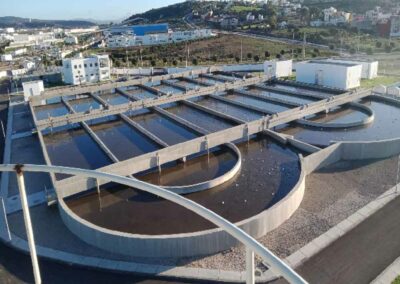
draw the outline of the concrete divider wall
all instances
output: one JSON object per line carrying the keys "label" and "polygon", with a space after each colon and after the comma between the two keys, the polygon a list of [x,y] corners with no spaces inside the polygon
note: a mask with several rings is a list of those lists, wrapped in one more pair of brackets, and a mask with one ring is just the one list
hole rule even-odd
{"label": "concrete divider wall", "polygon": [[373,110],[370,108],[361,104],[355,103],[350,103],[354,108],[358,108],[359,109],[366,114],[368,114],[366,118],[351,122],[329,123],[324,123],[302,119],[296,121],[296,124],[297,123],[304,126],[325,129],[334,129],[349,128],[360,127],[368,124],[373,122],[375,118],[375,114]]}
{"label": "concrete divider wall", "polygon": [[[224,231],[220,229],[213,229],[199,232],[182,234],[154,236],[150,235],[141,235],[124,233],[103,228],[95,225],[81,218],[71,211],[65,203],[63,199],[59,197],[59,208],[60,214],[66,226],[75,234],[87,243],[112,252],[134,256],[143,257],[184,257],[204,255],[215,253],[232,247],[240,243]],[[265,210],[257,215],[237,223],[238,226],[254,237],[257,238],[276,228],[292,216],[299,206],[303,198],[305,186],[305,172],[303,166],[303,160],[300,155],[301,172],[299,179],[294,188],[281,200],[270,208]]]}
{"label": "concrete divider wall", "polygon": [[233,167],[228,171],[222,175],[215,178],[211,180],[206,181],[195,184],[183,186],[162,186],[162,187],[171,191],[178,194],[186,194],[203,191],[220,185],[228,181],[234,177],[240,171],[242,163],[242,158],[240,150],[235,145],[231,143],[224,144],[224,146],[232,150],[236,155],[237,161]]}

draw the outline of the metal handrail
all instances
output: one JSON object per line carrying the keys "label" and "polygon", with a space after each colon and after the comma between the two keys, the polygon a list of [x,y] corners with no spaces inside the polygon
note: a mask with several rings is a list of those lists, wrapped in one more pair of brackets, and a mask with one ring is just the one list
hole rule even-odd
{"label": "metal handrail", "polygon": [[[23,194],[25,190],[23,182],[23,172],[42,172],[84,176],[88,178],[94,178],[106,180],[138,189],[161,197],[184,207],[213,223],[225,231],[245,245],[247,254],[246,260],[249,260],[249,252],[258,254],[265,262],[269,264],[269,267],[273,273],[284,278],[291,283],[307,283],[304,279],[285,263],[266,248],[255,239],[238,227],[212,211],[197,203],[180,195],[174,193],[155,185],[150,184],[142,181],[118,175],[91,170],[58,166],[38,165],[27,164],[23,165],[7,164],[2,164],[0,167],[0,172],[8,171],[9,172],[16,171],[20,187],[23,187]],[[248,271],[250,266],[246,265],[247,269],[247,283],[254,283],[254,265],[251,265],[253,271]],[[250,262],[254,263],[254,259],[252,256]]]}

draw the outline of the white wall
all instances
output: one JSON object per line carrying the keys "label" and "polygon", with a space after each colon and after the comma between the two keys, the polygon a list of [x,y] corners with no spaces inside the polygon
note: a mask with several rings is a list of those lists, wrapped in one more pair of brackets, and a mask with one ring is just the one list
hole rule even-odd
{"label": "white wall", "polygon": [[39,80],[40,81],[36,81],[26,82],[22,83],[24,94],[24,100],[27,101],[29,100],[29,97],[33,96],[37,96],[41,94],[44,90],[44,88],[43,81]]}
{"label": "white wall", "polygon": [[12,54],[3,54],[5,55],[1,55],[1,61],[12,61],[13,59]]}
{"label": "white wall", "polygon": [[110,79],[111,77],[110,66],[111,64],[108,55],[97,55],[92,57],[82,58],[77,58],[67,59],[63,60],[63,67],[62,71],[64,80],[65,83],[70,84],[77,85],[89,82],[97,82]]}
{"label": "white wall", "polygon": [[360,86],[362,67],[361,65],[355,65],[351,66],[347,65],[333,64],[326,63],[326,64],[306,62],[296,64],[296,80],[300,82],[325,86],[329,87],[342,89],[346,90],[358,87]]}
{"label": "white wall", "polygon": [[264,71],[265,75],[269,75],[269,76],[277,78],[284,77],[288,77],[292,75],[292,69],[293,65],[292,60],[284,60],[280,61],[265,61],[264,64]]}
{"label": "white wall", "polygon": [[364,79],[372,79],[377,77],[378,75],[378,70],[379,62],[377,61],[358,61],[354,60],[338,59],[329,59],[328,61],[345,63],[354,64],[361,64],[362,66],[362,71],[361,78]]}

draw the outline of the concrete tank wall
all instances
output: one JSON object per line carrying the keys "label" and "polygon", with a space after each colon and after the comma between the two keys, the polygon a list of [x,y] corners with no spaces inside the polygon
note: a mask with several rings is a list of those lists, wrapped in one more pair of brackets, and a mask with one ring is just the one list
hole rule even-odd
{"label": "concrete tank wall", "polygon": [[[87,243],[108,251],[132,256],[145,257],[187,257],[211,254],[225,250],[240,243],[221,229],[215,229],[192,233],[156,236],[142,235],[124,233],[103,228],[95,225],[81,218],[71,211],[65,203],[63,199],[59,197],[59,208],[60,214],[66,226],[76,235]],[[305,185],[305,173],[301,156],[300,155],[301,171],[300,177],[298,182],[288,195],[270,208],[253,217],[237,223],[237,225],[255,238],[259,238],[280,225],[285,221],[290,218],[300,205],[304,195]]]}

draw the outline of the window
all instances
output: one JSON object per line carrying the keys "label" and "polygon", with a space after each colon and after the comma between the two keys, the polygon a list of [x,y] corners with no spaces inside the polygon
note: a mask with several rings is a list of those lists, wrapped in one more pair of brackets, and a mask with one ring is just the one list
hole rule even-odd
{"label": "window", "polygon": [[93,74],[89,75],[92,77],[95,75]]}
{"label": "window", "polygon": [[82,68],[82,66],[83,65],[79,64],[79,68]]}
{"label": "window", "polygon": [[96,61],[95,66],[96,67],[98,67],[98,63]]}
{"label": "window", "polygon": [[77,69],[77,65],[74,65],[74,69]]}
{"label": "window", "polygon": [[87,64],[85,62],[84,67],[87,68]]}
{"label": "window", "polygon": [[93,67],[93,65],[94,64],[90,63],[90,67]]}
{"label": "window", "polygon": [[78,76],[75,76],[75,78],[78,78]]}

